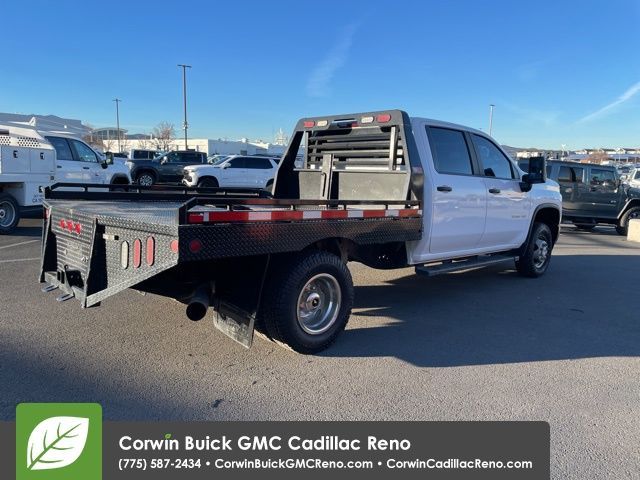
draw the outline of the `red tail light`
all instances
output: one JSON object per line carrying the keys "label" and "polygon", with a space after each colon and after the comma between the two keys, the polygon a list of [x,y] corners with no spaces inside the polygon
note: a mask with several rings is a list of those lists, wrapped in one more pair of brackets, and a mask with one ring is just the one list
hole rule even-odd
{"label": "red tail light", "polygon": [[133,264],[134,268],[139,268],[141,265],[141,253],[142,247],[141,240],[137,239],[134,241],[133,248]]}
{"label": "red tail light", "polygon": [[173,253],[178,253],[179,251],[179,244],[178,240],[175,240],[175,239],[170,242],[170,248]]}
{"label": "red tail light", "polygon": [[385,123],[390,121],[391,119],[391,115],[389,114],[381,114],[377,116],[377,122],[381,123]]}
{"label": "red tail light", "polygon": [[155,239],[152,237],[148,237],[146,243],[146,261],[147,265],[151,266],[154,264],[155,258]]}
{"label": "red tail light", "polygon": [[315,126],[315,122],[313,121],[304,121],[303,124],[304,127],[307,128],[311,128]]}

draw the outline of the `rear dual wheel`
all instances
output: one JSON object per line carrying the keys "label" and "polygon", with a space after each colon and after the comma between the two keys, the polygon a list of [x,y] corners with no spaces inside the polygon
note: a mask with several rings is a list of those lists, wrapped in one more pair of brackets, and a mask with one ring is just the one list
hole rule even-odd
{"label": "rear dual wheel", "polygon": [[349,318],[353,302],[354,293],[351,275],[343,261],[335,255],[320,251],[311,251],[301,253],[273,268],[264,291],[262,303],[261,321],[269,337],[282,345],[300,353],[317,353],[327,348],[345,328]]}

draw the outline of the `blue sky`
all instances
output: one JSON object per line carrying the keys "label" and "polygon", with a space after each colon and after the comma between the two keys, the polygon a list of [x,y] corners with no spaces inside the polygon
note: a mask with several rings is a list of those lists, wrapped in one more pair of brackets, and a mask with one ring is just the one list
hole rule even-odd
{"label": "blue sky", "polygon": [[172,2],[167,8],[162,1],[143,1],[74,2],[7,1],[3,6],[3,44],[0,68],[0,112],[53,114],[80,119],[95,126],[115,125],[114,97],[122,98],[121,125],[133,132],[146,132],[163,119],[174,123],[180,136],[182,99],[180,62],[194,65],[188,73],[190,137],[271,139],[280,126],[289,133],[298,117],[402,107],[412,115],[446,120],[488,130],[488,104],[495,104],[493,135],[504,145],[558,148],[640,146],[640,33],[640,0],[514,2],[510,1],[299,1]]}

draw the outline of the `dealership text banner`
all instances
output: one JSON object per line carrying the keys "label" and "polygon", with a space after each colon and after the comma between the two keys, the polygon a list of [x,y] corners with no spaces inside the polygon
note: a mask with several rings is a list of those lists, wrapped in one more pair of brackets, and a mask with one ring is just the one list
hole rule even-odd
{"label": "dealership text banner", "polygon": [[[281,479],[326,478],[327,473],[336,479],[404,478],[480,480],[484,479],[545,480],[550,479],[550,428],[547,422],[112,422],[106,421],[101,425],[102,441],[101,473],[92,474],[96,480],[163,479],[240,479],[252,475],[276,476]],[[15,478],[15,467],[33,466],[33,454],[29,458],[28,445],[16,438],[16,428],[14,422],[0,422],[0,466],[1,478]],[[34,479],[64,478],[64,470],[74,465],[55,468],[54,464],[41,467],[51,469],[34,472]],[[77,462],[82,461],[85,452],[79,452]],[[23,478],[28,479],[32,472],[26,472]]]}

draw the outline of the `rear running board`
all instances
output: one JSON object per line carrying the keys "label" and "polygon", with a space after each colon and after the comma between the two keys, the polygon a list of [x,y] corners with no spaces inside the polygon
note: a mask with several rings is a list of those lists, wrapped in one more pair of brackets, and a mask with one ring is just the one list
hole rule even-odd
{"label": "rear running board", "polygon": [[476,256],[461,260],[449,261],[433,265],[420,265],[415,267],[415,273],[426,276],[434,276],[442,274],[456,272],[485,267],[506,262],[512,262],[518,259],[518,256],[508,255],[485,255],[481,256]]}

